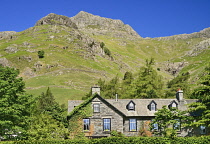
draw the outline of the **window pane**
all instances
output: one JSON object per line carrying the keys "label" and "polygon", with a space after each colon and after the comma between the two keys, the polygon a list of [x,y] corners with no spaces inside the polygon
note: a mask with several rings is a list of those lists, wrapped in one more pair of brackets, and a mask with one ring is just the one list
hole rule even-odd
{"label": "window pane", "polygon": [[153,102],[151,105],[151,111],[155,111],[155,104]]}
{"label": "window pane", "polygon": [[178,122],[174,124],[174,129],[175,129],[179,130],[180,128],[180,120],[178,119],[176,119]]}
{"label": "window pane", "polygon": [[84,126],[83,130],[89,130],[89,127],[90,123],[89,119],[83,119],[83,128]]}
{"label": "window pane", "polygon": [[111,119],[103,119],[103,127],[104,131],[110,131],[111,127]]}
{"label": "window pane", "polygon": [[137,128],[136,123],[136,119],[129,119],[129,131],[136,131],[136,126]]}
{"label": "window pane", "polygon": [[156,123],[154,124],[153,125],[153,130],[158,130],[158,124]]}
{"label": "window pane", "polygon": [[206,127],[204,126],[200,126],[201,135],[202,134],[206,134]]}
{"label": "window pane", "polygon": [[98,104],[94,104],[93,106],[94,112],[100,112],[100,105]]}
{"label": "window pane", "polygon": [[131,102],[128,107],[130,111],[131,110],[134,110],[134,104]]}
{"label": "window pane", "polygon": [[176,103],[172,103],[172,107],[176,108],[177,104],[176,106]]}

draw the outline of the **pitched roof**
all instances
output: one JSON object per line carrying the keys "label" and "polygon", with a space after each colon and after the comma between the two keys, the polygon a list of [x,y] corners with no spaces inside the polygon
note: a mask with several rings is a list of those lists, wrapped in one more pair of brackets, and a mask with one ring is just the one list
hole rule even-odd
{"label": "pitched roof", "polygon": [[178,109],[182,110],[186,110],[187,108],[187,104],[198,101],[196,100],[186,100],[179,102],[175,99],[132,99],[133,102],[135,103],[135,111],[130,111],[126,109],[126,105],[132,100],[131,99],[118,99],[118,101],[116,101],[113,99],[106,99],[107,101],[127,116],[154,116],[154,113],[157,111],[151,111],[148,109],[148,105],[153,101],[157,104],[157,110],[162,108],[165,104],[166,105],[168,106],[172,101],[176,101],[176,102],[178,105]]}
{"label": "pitched roof", "polygon": [[[148,105],[152,103],[150,102],[153,101],[157,104],[157,110],[162,108],[165,105],[169,106],[167,105],[171,104],[171,102],[175,101],[178,105],[178,109],[183,110],[187,110],[187,105],[193,102],[195,102],[198,100],[194,99],[185,99],[181,101],[179,101],[176,99],[118,99],[117,101],[114,99],[103,99],[101,96],[97,95],[96,96],[110,107],[119,113],[124,116],[130,117],[135,116],[154,116],[154,113],[157,111],[151,111],[148,109]],[[84,101],[80,100],[69,100],[68,103],[68,112],[70,112],[75,108],[72,106],[76,106],[82,103]],[[135,111],[129,111],[126,107],[129,102],[131,102],[132,100],[135,104]]]}

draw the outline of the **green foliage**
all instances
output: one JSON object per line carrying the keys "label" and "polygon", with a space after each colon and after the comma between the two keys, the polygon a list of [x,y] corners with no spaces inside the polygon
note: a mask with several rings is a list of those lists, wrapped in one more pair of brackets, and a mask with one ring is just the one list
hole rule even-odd
{"label": "green foliage", "polygon": [[110,82],[104,83],[106,82],[100,79],[99,80],[97,84],[100,86],[101,91],[101,95],[105,98],[115,98],[115,96],[119,91],[119,78],[117,74],[114,78],[109,81]]}
{"label": "green foliage", "polygon": [[37,110],[36,114],[40,114],[41,113],[46,114],[52,116],[52,118],[56,120],[57,121],[61,122],[65,127],[68,127],[68,123],[66,119],[67,115],[66,116],[67,107],[66,109],[65,105],[58,105],[60,104],[56,102],[54,97],[49,87],[48,88],[46,92],[47,93],[42,93],[40,97],[38,97],[37,104]]}
{"label": "green foliage", "polygon": [[182,89],[185,93],[185,97],[188,97],[190,93],[189,83],[190,73],[188,72],[180,74],[179,75],[167,83],[167,86],[168,90],[166,92],[166,96],[164,97],[174,97],[175,93],[178,89]]}
{"label": "green foliage", "polygon": [[176,131],[180,129],[180,124],[184,122],[187,118],[187,116],[185,116],[186,112],[185,111],[181,111],[176,108],[173,108],[173,107],[169,109],[165,106],[163,106],[161,110],[160,108],[155,114],[155,117],[150,124],[150,129],[153,130],[154,123],[158,125],[158,130],[153,132],[155,133],[154,134],[162,136],[171,137],[169,138],[174,138],[176,135]]}
{"label": "green foliage", "polygon": [[0,116],[1,114],[0,121],[0,136],[4,138],[5,139],[9,139],[14,138],[9,136],[13,135],[17,135],[17,137],[14,137],[18,139],[22,137],[23,138],[27,129],[27,122],[29,119],[31,112],[31,106],[33,105],[34,101],[33,97],[32,96],[25,93],[24,88],[25,84],[20,77],[18,78],[19,71],[14,69],[15,68],[4,67],[0,65],[0,104],[1,102],[0,109]]}
{"label": "green foliage", "polygon": [[193,103],[188,107],[190,107],[189,112],[193,113],[197,115],[198,116],[194,117],[194,121],[195,119],[196,121],[197,122],[191,121],[190,125],[201,126],[201,125],[210,127],[210,62],[209,65],[205,68],[202,76],[201,76],[198,85],[199,83],[199,87],[198,88],[194,90],[193,94],[194,98],[197,98],[201,101],[194,103]]}
{"label": "green foliage", "polygon": [[84,139],[85,137],[83,130],[83,119],[86,118],[91,117],[93,112],[90,101],[97,95],[94,95],[88,98],[82,103],[74,108],[74,110],[69,114],[68,115],[69,126],[68,127],[70,134],[70,138],[77,138]]}
{"label": "green foliage", "polygon": [[108,55],[110,58],[111,54],[111,51],[106,47],[103,48],[103,49],[106,55]]}
{"label": "green foliage", "polygon": [[44,56],[45,52],[42,50],[40,51],[38,51],[38,57],[40,58],[44,58]]}
{"label": "green foliage", "polygon": [[155,63],[154,58],[149,59],[151,60],[146,59],[146,66],[142,67],[141,68],[139,72],[138,77],[133,82],[131,86],[130,97],[134,98],[156,98],[160,97],[163,93],[162,91],[163,87],[163,84],[162,77],[159,75],[157,73],[152,67]]}
{"label": "green foliage", "polygon": [[124,137],[124,135],[122,133],[115,130],[112,130],[110,134],[111,136],[118,137]]}
{"label": "green foliage", "polygon": [[101,42],[100,45],[101,48],[103,49],[105,45],[105,43],[103,42]]}
{"label": "green foliage", "polygon": [[68,136],[68,131],[64,126],[63,124],[58,121],[54,119],[49,115],[45,114],[38,114],[40,115],[31,117],[30,124],[30,126],[28,130],[28,139],[31,140],[35,140],[52,139],[61,139],[59,140],[66,139]]}

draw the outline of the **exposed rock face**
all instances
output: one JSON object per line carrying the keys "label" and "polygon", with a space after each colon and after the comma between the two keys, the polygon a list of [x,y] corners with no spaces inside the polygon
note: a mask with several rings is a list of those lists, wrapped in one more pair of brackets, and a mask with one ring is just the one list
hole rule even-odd
{"label": "exposed rock face", "polygon": [[9,61],[5,58],[0,58],[0,65],[5,66],[10,66],[10,65]]}
{"label": "exposed rock face", "polygon": [[0,32],[0,39],[7,38],[12,39],[12,36],[17,33],[14,31],[3,31],[5,32]]}
{"label": "exposed rock face", "polygon": [[197,32],[190,34],[183,34],[171,36],[165,37],[160,37],[155,39],[162,40],[173,40],[182,39],[197,38],[210,38],[210,27],[208,28],[206,28],[200,31],[201,32]]}
{"label": "exposed rock face", "polygon": [[70,19],[76,24],[78,28],[84,31],[87,31],[96,34],[106,34],[111,32],[112,33],[114,32],[116,37],[122,37],[122,36],[127,34],[129,36],[138,37],[138,38],[140,37],[137,32],[134,31],[129,25],[125,25],[121,20],[115,20],[108,18],[106,18],[94,15],[91,14],[83,11],[81,11],[75,16]]}
{"label": "exposed rock face", "polygon": [[205,40],[204,40],[195,45],[192,49],[192,50],[187,53],[188,56],[196,56],[202,52],[207,49],[210,49],[210,38]]}
{"label": "exposed rock face", "polygon": [[76,27],[75,23],[72,22],[70,18],[62,15],[58,15],[53,13],[50,13],[50,14],[44,17],[38,21],[37,22],[35,25],[36,26],[48,24],[49,25],[63,25],[77,29],[77,25]]}
{"label": "exposed rock face", "polygon": [[163,63],[163,69],[168,72],[172,75],[175,75],[179,73],[180,70],[181,72],[181,69],[185,67],[187,64],[188,66],[188,62],[173,62],[173,63],[168,61],[168,62]]}
{"label": "exposed rock face", "polygon": [[16,53],[18,50],[17,45],[14,44],[14,45],[9,46],[6,48],[5,49],[6,52],[9,53]]}

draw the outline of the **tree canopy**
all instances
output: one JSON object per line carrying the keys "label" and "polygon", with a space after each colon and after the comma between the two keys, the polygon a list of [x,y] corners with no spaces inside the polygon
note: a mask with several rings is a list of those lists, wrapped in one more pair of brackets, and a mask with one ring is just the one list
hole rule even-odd
{"label": "tree canopy", "polygon": [[191,123],[190,125],[201,126],[206,126],[210,127],[210,62],[209,64],[204,70],[198,82],[199,87],[194,90],[193,94],[193,98],[195,98],[199,99],[199,102],[194,103],[189,106],[190,107],[189,112],[193,113],[197,116],[195,118],[196,122]]}
{"label": "tree canopy", "polygon": [[23,136],[26,132],[27,126],[27,122],[29,119],[31,112],[31,105],[33,104],[34,100],[31,95],[26,94],[24,90],[25,84],[22,79],[22,78],[18,77],[19,71],[13,68],[5,67],[4,67],[0,65],[0,104],[1,102],[0,109],[0,136],[4,138],[5,139],[11,138],[16,135],[16,137],[20,136],[21,135]]}

